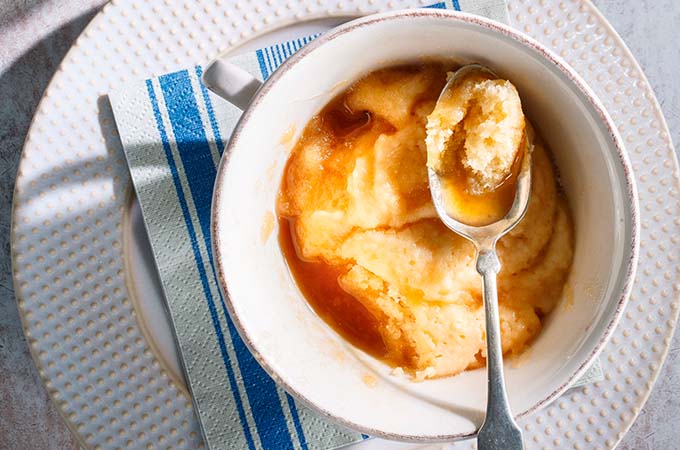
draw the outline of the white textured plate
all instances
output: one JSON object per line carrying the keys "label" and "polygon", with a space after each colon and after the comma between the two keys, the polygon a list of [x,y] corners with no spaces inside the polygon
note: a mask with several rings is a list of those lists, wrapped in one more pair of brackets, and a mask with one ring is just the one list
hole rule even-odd
{"label": "white textured plate", "polygon": [[[86,448],[197,448],[201,440],[191,402],[182,381],[138,211],[134,209],[129,178],[105,95],[128,81],[201,63],[278,23],[293,24],[299,20],[414,6],[414,1],[339,1],[328,11],[322,0],[301,2],[194,0],[112,1],[91,23],[64,60],[39,107],[27,139],[17,178],[12,235],[15,286],[22,319],[35,361],[54,401]],[[648,396],[668,348],[677,319],[680,290],[680,199],[677,162],[667,128],[648,82],[625,45],[589,1],[510,0],[510,23],[554,49],[578,70],[605,103],[626,142],[639,188],[642,231],[638,273],[631,299],[610,343],[601,354],[606,380],[568,392],[549,407],[521,421],[530,448],[561,449],[613,448],[629,427]],[[404,446],[373,441],[360,445],[364,448],[400,448]],[[305,25],[306,30],[322,29],[330,24],[325,20]],[[470,448],[471,442],[457,444],[451,448]]]}

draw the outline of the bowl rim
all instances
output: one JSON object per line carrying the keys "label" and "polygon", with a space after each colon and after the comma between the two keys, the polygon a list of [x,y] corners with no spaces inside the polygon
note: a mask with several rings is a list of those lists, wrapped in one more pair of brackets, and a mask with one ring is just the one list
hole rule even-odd
{"label": "bowl rim", "polygon": [[623,170],[623,179],[630,208],[630,219],[631,230],[628,262],[621,265],[626,272],[616,303],[616,307],[598,341],[589,354],[563,384],[557,387],[543,399],[524,411],[514,414],[515,419],[519,419],[543,408],[568,389],[575,380],[582,376],[609,340],[622,315],[633,287],[639,252],[639,240],[640,228],[638,195],[632,167],[620,134],[601,101],[579,74],[560,57],[538,41],[507,25],[484,17],[458,11],[420,8],[387,12],[367,15],[342,24],[321,35],[284,61],[261,86],[238,121],[220,162],[215,181],[212,201],[210,229],[213,255],[219,288],[224,295],[228,312],[245,344],[256,360],[273,379],[289,393],[322,416],[351,429],[376,437],[400,441],[421,443],[460,440],[474,437],[477,432],[439,435],[413,435],[392,433],[364,426],[333,414],[300,393],[282,378],[264,356],[259,352],[234,307],[221,252],[219,204],[231,155],[237,146],[241,134],[254,110],[279,79],[306,56],[324,44],[356,29],[391,20],[415,18],[433,18],[477,26],[509,38],[534,51],[562,72],[574,84],[597,114],[608,132]]}

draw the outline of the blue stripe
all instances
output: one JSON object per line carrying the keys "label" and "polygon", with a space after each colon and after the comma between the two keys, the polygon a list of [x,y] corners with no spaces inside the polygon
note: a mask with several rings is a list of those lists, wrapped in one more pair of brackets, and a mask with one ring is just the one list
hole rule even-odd
{"label": "blue stripe", "polygon": [[270,55],[271,53],[273,63],[272,70],[276,70],[278,67],[280,63],[278,59],[275,51],[273,46],[272,46],[268,48]]}
{"label": "blue stripe", "polygon": [[281,55],[280,49],[279,47],[281,46],[277,45],[276,44],[275,48],[280,61],[279,66],[282,62],[283,64],[284,59]]}
{"label": "blue stripe", "polygon": [[269,48],[264,48],[265,55],[269,64],[269,68],[272,73],[275,69],[275,61],[273,56],[271,53]]}
{"label": "blue stripe", "polygon": [[293,419],[299,442],[303,450],[308,450],[307,442],[302,428],[297,409],[294,399],[287,393],[286,394],[287,400]]}
{"label": "blue stripe", "polygon": [[200,227],[204,236],[210,235],[210,223],[212,192],[216,171],[209,145],[203,127],[203,123],[193,95],[188,70],[160,76],[159,80],[174,133],[177,146],[192,194]]}
{"label": "blue stripe", "polygon": [[255,445],[247,423],[241,397],[238,393],[235,376],[230,363],[223,334],[219,322],[217,312],[210,289],[198,245],[195,232],[177,170],[171,150],[168,137],[162,119],[155,92],[151,80],[147,80],[146,84],[149,97],[167,161],[170,168],[176,192],[179,200],[185,223],[187,227],[196,265],[198,269],[203,289],[208,305],[213,325],[218,341],[223,363],[225,367],[241,424],[249,449],[254,450]]}
{"label": "blue stripe", "polygon": [[265,79],[274,71],[289,57],[309,42],[320,35],[318,33],[313,35],[304,37],[267,47],[256,51],[256,53],[262,74]]}
{"label": "blue stripe", "polygon": [[266,48],[264,49],[268,64],[269,64],[270,72],[270,73],[274,71],[275,69],[274,65],[272,64],[273,54],[271,59],[270,60],[269,50]]}
{"label": "blue stripe", "polygon": [[218,151],[219,155],[222,156],[224,149],[224,143],[222,140],[220,131],[217,122],[212,104],[206,86],[200,81],[202,78],[202,66],[195,66],[195,72],[199,81],[200,86],[203,99],[208,113],[210,124]]}
{"label": "blue stripe", "polygon": [[[217,284],[212,258],[212,251],[210,233],[210,206],[216,170],[212,158],[197,105],[188,71],[183,71],[166,75],[159,78],[178,149],[187,178],[210,260],[213,281]],[[243,378],[247,395],[262,445],[265,450],[294,449],[293,444],[289,433],[276,385],[256,361],[243,342],[230,319],[220,291],[220,299]]]}
{"label": "blue stripe", "polygon": [[276,45],[271,47],[270,48],[271,53],[275,56],[276,64],[276,69],[280,66],[283,61],[283,59]]}
{"label": "blue stripe", "polygon": [[[444,2],[441,2],[433,4],[423,7],[425,8],[440,9],[446,9],[446,3]],[[454,2],[454,7],[456,6],[457,0],[453,0]]]}
{"label": "blue stripe", "polygon": [[267,79],[269,75],[264,58],[263,53],[261,49],[258,49],[256,52],[257,57],[260,69],[263,79]]}
{"label": "blue stripe", "polygon": [[452,0],[453,5],[456,11],[461,11],[461,8],[459,4],[458,0]]}

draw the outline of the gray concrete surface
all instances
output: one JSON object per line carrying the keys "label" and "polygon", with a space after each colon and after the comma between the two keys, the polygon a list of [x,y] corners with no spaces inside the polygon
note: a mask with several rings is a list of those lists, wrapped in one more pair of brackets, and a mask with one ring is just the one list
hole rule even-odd
{"label": "gray concrete surface", "polygon": [[[105,1],[98,0],[0,0],[0,449],[32,450],[77,448],[77,444],[48,397],[30,357],[21,327],[12,289],[9,236],[12,192],[16,170],[23,142],[36,106],[57,65],[80,32]],[[680,24],[680,0],[593,0],[624,38],[644,69],[656,93],[666,117],[676,146],[680,144],[680,53],[678,34]],[[680,339],[677,335],[650,399],[620,446],[620,450],[674,450],[680,448]]]}

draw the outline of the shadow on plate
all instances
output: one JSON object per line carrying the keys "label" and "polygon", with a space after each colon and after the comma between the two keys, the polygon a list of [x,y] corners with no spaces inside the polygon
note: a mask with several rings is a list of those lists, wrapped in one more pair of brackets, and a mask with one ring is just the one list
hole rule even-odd
{"label": "shadow on plate", "polygon": [[[3,337],[0,341],[0,352],[6,357],[0,358],[0,371],[5,379],[0,384],[0,395],[9,405],[13,405],[10,423],[35,423],[47,427],[40,433],[22,433],[15,429],[6,434],[0,431],[0,448],[79,448],[77,441],[63,423],[57,409],[49,398],[30,357],[15,302],[11,279],[10,228],[12,221],[12,208],[13,188],[24,142],[37,106],[58,65],[75,40],[97,12],[93,10],[81,15],[44,37],[0,73],[0,158],[0,327]],[[36,0],[27,2],[14,2],[22,6],[5,13],[0,24],[0,28],[27,15],[27,11],[40,5],[43,0]]]}

